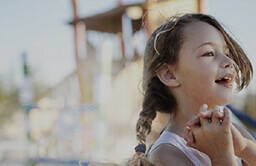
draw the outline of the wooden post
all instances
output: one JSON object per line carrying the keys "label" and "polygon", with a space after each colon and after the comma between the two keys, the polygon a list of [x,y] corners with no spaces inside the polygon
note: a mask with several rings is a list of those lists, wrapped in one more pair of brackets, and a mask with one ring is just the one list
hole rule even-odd
{"label": "wooden post", "polygon": [[146,12],[145,19],[145,28],[148,35],[149,37],[153,31],[153,22],[151,22],[152,20],[148,17],[150,17],[149,12],[148,14],[150,8],[156,3],[157,3],[157,0],[147,0],[146,3],[146,9],[145,14]]}
{"label": "wooden post", "polygon": [[[72,0],[73,15],[74,25],[73,23],[74,29],[74,41],[75,53],[76,71],[77,74],[80,91],[80,101],[81,103],[85,103],[86,101],[86,94],[85,90],[84,77],[82,73],[81,63],[79,61],[79,57],[81,53],[81,51],[80,53],[81,47],[86,47],[82,45],[81,41],[83,41],[80,39],[86,37],[83,35],[81,35],[81,27],[79,27],[79,23],[78,21],[79,19],[77,5],[77,0]],[[86,30],[84,29],[83,29],[84,31]]]}
{"label": "wooden post", "polygon": [[205,13],[205,9],[206,11],[205,6],[205,2],[206,4],[205,0],[197,0],[198,12],[201,13]]}

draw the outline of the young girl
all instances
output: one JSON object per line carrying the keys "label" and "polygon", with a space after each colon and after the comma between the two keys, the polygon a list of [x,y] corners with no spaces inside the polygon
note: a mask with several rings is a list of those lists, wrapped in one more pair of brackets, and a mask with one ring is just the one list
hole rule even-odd
{"label": "young girl", "polygon": [[[144,59],[144,69],[143,86],[145,93],[142,110],[138,119],[136,128],[138,144],[135,149],[136,153],[130,163],[130,165],[178,165],[194,165],[198,166],[203,165],[240,165],[244,163],[256,165],[252,158],[256,156],[256,145],[251,141],[249,141],[250,135],[242,128],[237,128],[232,125],[229,111],[225,108],[223,114],[219,106],[224,106],[231,102],[234,88],[241,90],[247,86],[252,76],[253,71],[251,63],[242,49],[226,32],[223,28],[213,17],[202,14],[186,14],[179,17],[173,17],[154,31],[147,43]],[[156,116],[157,112],[170,113],[171,119],[159,138],[148,151],[147,158],[144,154],[146,150],[146,136],[150,133],[152,122]]]}

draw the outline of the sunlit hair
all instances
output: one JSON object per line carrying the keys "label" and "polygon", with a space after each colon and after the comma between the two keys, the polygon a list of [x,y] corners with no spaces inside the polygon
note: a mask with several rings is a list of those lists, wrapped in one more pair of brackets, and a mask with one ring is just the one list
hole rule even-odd
{"label": "sunlit hair", "polygon": [[[175,98],[165,85],[160,81],[156,75],[156,71],[161,65],[166,64],[174,65],[178,62],[180,49],[186,37],[183,32],[185,27],[192,23],[201,21],[209,24],[216,28],[223,36],[229,50],[230,54],[226,55],[236,63],[235,68],[238,75],[236,81],[238,90],[241,90],[247,86],[251,79],[253,71],[252,66],[247,56],[237,42],[233,40],[231,36],[227,33],[217,20],[211,16],[203,14],[186,14],[181,16],[174,16],[170,18],[153,32],[148,41],[145,49],[144,58],[143,81],[144,98],[142,108],[136,127],[136,136],[139,144],[146,144],[146,137],[151,131],[152,122],[156,116],[156,111],[166,113],[175,114],[177,104]],[[147,163],[145,156],[140,153],[142,152],[138,152],[133,156],[132,165],[137,165],[133,163]]]}

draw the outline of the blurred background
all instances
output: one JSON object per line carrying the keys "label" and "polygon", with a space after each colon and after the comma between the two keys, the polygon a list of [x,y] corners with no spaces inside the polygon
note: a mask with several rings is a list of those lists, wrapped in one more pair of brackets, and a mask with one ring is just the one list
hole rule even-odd
{"label": "blurred background", "polygon": [[[23,166],[78,165],[107,165],[123,165],[132,155],[136,144],[135,133],[135,126],[141,106],[142,96],[142,60],[144,48],[147,38],[154,29],[171,15],[189,12],[198,12],[210,14],[217,18],[244,49],[255,67],[256,65],[255,51],[256,25],[254,17],[256,13],[256,1],[250,0],[245,1],[235,0],[124,0],[32,0],[13,1],[0,0],[0,141],[0,165]],[[256,100],[255,77],[249,87],[245,90],[236,94],[234,101],[230,106],[234,114],[249,130],[254,135],[256,127]],[[168,116],[159,115],[155,121],[153,130],[150,139],[154,140],[165,123]]]}

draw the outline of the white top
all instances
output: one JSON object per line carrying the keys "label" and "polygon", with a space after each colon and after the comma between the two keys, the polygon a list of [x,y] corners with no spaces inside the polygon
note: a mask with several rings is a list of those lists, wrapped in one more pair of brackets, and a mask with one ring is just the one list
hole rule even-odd
{"label": "white top", "polygon": [[[149,156],[160,144],[167,143],[168,143],[176,147],[184,153],[189,160],[196,166],[209,166],[211,165],[211,161],[209,157],[204,153],[197,150],[193,148],[186,146],[186,142],[183,138],[179,136],[174,133],[164,130],[162,134],[160,136],[152,146],[149,152]],[[238,164],[238,166],[242,166],[242,163],[240,158],[236,157]]]}

